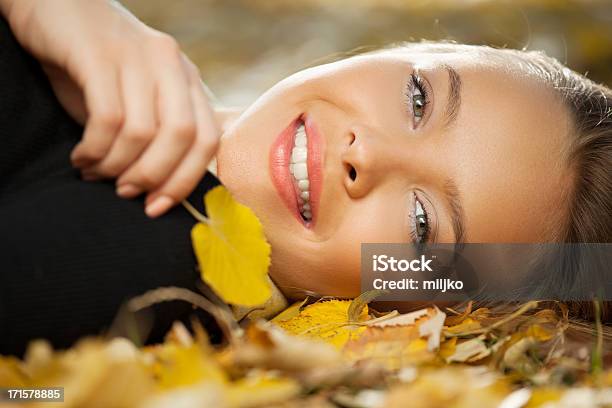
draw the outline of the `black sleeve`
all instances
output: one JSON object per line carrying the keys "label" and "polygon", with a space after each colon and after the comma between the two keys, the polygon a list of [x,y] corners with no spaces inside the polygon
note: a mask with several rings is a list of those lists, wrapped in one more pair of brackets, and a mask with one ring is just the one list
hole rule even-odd
{"label": "black sleeve", "polygon": [[[196,283],[199,279],[190,241],[190,230],[195,220],[179,206],[160,219],[152,220],[144,216],[142,199],[126,200],[116,197],[113,182],[88,183],[83,181],[69,163],[70,150],[81,138],[82,128],[68,116],[56,99],[47,80],[38,63],[17,44],[4,20],[0,20],[0,183],[0,354],[21,354],[28,341],[35,338],[47,338],[57,347],[66,347],[82,336],[101,333],[109,327],[121,304],[131,297],[161,286],[180,286],[197,291]],[[174,319],[185,318],[192,310],[189,305],[178,302],[171,302],[155,308],[154,326],[149,341],[158,341]],[[203,212],[202,197],[205,191],[219,184],[214,176],[207,174],[189,200]]]}

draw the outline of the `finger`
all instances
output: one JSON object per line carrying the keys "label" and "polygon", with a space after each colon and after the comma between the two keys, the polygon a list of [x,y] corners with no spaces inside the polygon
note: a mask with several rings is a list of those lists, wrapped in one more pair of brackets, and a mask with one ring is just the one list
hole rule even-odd
{"label": "finger", "polygon": [[120,88],[120,78],[115,67],[108,64],[93,64],[85,69],[89,72],[80,85],[84,88],[85,100],[87,106],[88,116],[83,138],[72,151],[71,158],[74,167],[84,167],[103,158],[110,148],[123,122],[123,109]]}
{"label": "finger", "polygon": [[158,83],[158,114],[160,126],[158,135],[146,149],[136,163],[129,167],[116,183],[120,185],[127,183],[139,186],[146,190],[151,191],[160,186],[173,171],[194,142],[196,133],[196,122],[190,94],[190,90],[187,75],[177,58],[178,63],[169,65]]}
{"label": "finger", "polygon": [[103,177],[98,174],[91,171],[87,168],[81,170],[81,176],[82,180],[87,181],[99,181],[104,179],[104,177]]}
{"label": "finger", "polygon": [[99,162],[87,169],[93,173],[108,178],[116,177],[123,173],[131,164],[135,162],[151,141],[155,137],[157,117],[155,102],[156,86],[151,76],[145,74],[139,66],[130,66],[122,71],[122,88],[123,102],[125,109],[125,121],[118,135],[106,156]]}
{"label": "finger", "polygon": [[218,148],[219,132],[214,119],[214,115],[203,89],[199,76],[197,73],[191,88],[191,94],[196,114],[197,128],[196,140],[192,148],[174,172],[163,184],[160,188],[150,193],[147,198],[145,212],[151,217],[156,217],[164,213],[171,207],[185,198],[192,192],[206,171],[208,165]]}

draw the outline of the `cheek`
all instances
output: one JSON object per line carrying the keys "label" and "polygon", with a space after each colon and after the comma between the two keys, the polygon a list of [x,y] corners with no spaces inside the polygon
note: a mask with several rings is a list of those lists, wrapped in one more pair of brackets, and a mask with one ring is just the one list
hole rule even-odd
{"label": "cheek", "polygon": [[272,246],[272,264],[269,272],[275,282],[287,296],[297,298],[313,292],[319,295],[348,296],[357,296],[360,291],[360,245],[355,241],[356,245],[351,243],[329,241],[317,243],[308,243],[301,245],[286,240]]}
{"label": "cheek", "polygon": [[298,288],[324,295],[345,296],[357,296],[360,292],[361,243],[405,242],[403,214],[390,198],[376,200],[372,199],[354,204],[343,214],[342,221],[331,237],[323,242],[305,242],[293,237],[272,241],[272,261],[271,274],[276,283],[288,293],[292,293],[288,288]]}

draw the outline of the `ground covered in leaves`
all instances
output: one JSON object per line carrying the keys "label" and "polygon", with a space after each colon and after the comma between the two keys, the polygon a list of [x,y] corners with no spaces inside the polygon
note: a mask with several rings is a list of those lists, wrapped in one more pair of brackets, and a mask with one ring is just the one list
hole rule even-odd
{"label": "ground covered in leaves", "polygon": [[55,351],[44,341],[33,342],[23,360],[0,356],[0,385],[14,387],[65,386],[65,406],[102,407],[434,407],[571,407],[612,406],[612,370],[604,368],[604,331],[583,327],[581,341],[571,340],[572,328],[563,304],[544,309],[535,302],[519,305],[512,311],[499,314],[485,308],[473,309],[470,303],[462,310],[427,308],[406,314],[377,312],[367,306],[373,295],[367,293],[354,300],[327,299],[307,300],[294,304],[270,321],[258,320],[235,324],[227,310],[217,309],[214,314],[228,337],[223,345],[212,346],[203,327],[194,321],[192,330],[177,322],[163,344],[138,348],[126,339],[85,339],[68,351]]}

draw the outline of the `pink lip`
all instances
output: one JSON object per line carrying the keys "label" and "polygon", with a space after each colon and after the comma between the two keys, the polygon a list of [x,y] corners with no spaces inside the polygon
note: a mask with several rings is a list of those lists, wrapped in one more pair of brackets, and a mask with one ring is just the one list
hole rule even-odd
{"label": "pink lip", "polygon": [[[271,179],[279,195],[296,219],[307,228],[312,228],[315,224],[318,217],[322,183],[322,139],[312,120],[306,116],[301,116],[291,122],[278,136],[272,145],[270,151],[269,160]],[[294,143],[296,129],[303,120],[308,141],[307,165],[310,184],[310,202],[312,217],[311,221],[304,221],[300,214],[297,201],[298,193],[297,183],[289,171],[291,153]]]}

